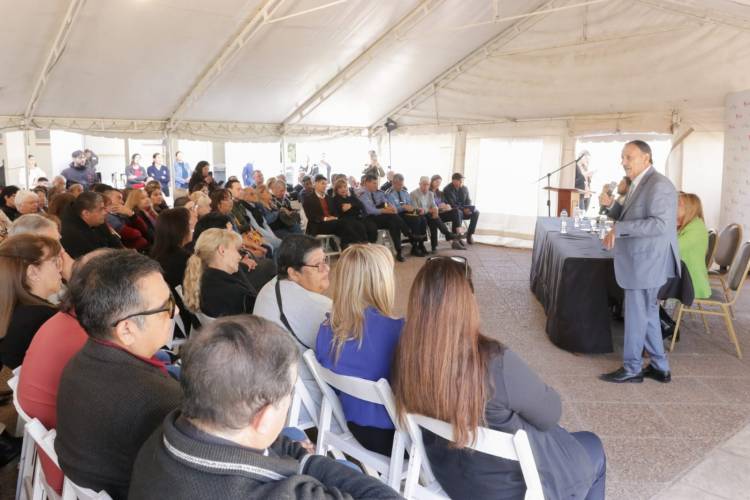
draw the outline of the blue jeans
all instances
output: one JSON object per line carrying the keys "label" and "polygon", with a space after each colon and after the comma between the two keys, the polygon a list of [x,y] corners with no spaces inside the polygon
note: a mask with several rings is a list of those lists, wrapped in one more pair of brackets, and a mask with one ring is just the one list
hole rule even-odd
{"label": "blue jeans", "polygon": [[588,454],[595,471],[594,475],[595,479],[584,500],[605,500],[606,458],[602,442],[593,432],[583,432],[574,432],[570,434],[582,445]]}

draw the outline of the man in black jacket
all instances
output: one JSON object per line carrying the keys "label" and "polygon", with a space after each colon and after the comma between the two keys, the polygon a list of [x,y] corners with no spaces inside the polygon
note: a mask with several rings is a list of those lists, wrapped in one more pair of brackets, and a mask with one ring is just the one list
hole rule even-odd
{"label": "man in black jacket", "polygon": [[479,212],[473,204],[470,198],[468,188],[463,185],[464,176],[459,173],[454,173],[452,177],[452,182],[446,186],[443,192],[443,200],[452,207],[458,210],[463,219],[469,219],[470,222],[466,237],[466,241],[470,244],[473,244],[473,236],[478,222]]}
{"label": "man in black jacket", "polygon": [[73,201],[71,205],[65,208],[62,214],[61,233],[62,237],[61,242],[68,254],[75,259],[99,248],[111,248],[118,249],[124,247],[116,234],[106,223],[107,212],[102,194],[90,191],[81,194]]}
{"label": "man in black jacket", "polygon": [[334,234],[341,238],[343,248],[352,243],[364,243],[368,241],[364,226],[355,220],[347,218],[338,218],[334,211],[333,199],[326,194],[327,180],[321,173],[315,177],[314,192],[306,197],[303,202],[303,207],[307,220],[306,232],[311,235],[326,234]]}
{"label": "man in black jacket", "polygon": [[279,434],[285,423],[297,374],[298,351],[291,337],[272,322],[256,316],[243,315],[223,318],[211,323],[183,347],[183,365],[181,382],[186,396],[182,408],[169,414],[162,425],[146,442],[138,455],[132,477],[130,498],[140,500],[178,498],[182,500],[274,498],[297,499],[396,499],[401,497],[385,484],[322,455],[311,455],[300,445]]}
{"label": "man in black jacket", "polygon": [[174,326],[175,303],[157,262],[135,252],[117,251],[94,257],[82,267],[68,289],[77,319],[90,337],[83,348],[67,364],[62,374],[58,392],[55,448],[63,473],[78,485],[98,491],[104,490],[116,500],[127,498],[132,468],[139,449],[168,413],[178,407],[182,398],[181,386],[168,374],[164,364],[153,359],[154,354],[171,340]]}

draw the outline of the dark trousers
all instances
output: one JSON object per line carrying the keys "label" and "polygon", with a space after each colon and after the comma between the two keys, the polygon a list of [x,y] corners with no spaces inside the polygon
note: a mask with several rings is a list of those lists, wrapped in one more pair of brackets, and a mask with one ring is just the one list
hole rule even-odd
{"label": "dark trousers", "polygon": [[312,223],[308,222],[308,233],[314,236],[320,234],[333,234],[341,238],[342,246],[346,248],[349,244],[367,241],[367,237],[363,226],[353,219],[349,218],[344,218],[340,219],[322,222]]}
{"label": "dark trousers", "polygon": [[420,215],[413,215],[403,213],[399,214],[399,215],[409,228],[412,235],[417,236],[426,236],[427,232],[427,222],[425,217]]}
{"label": "dark trousers", "polygon": [[594,467],[594,482],[584,500],[605,500],[606,458],[602,442],[594,433],[585,432],[574,432],[570,434],[582,445],[588,454],[591,462]]}
{"label": "dark trousers", "polygon": [[458,209],[454,208],[450,210],[444,211],[439,213],[440,220],[446,223],[451,222],[452,232],[457,233],[459,228],[461,224],[461,216],[459,213]]}
{"label": "dark trousers", "polygon": [[352,422],[347,422],[347,426],[353,435],[361,445],[371,451],[390,457],[392,452],[393,441],[395,433],[395,429],[383,429],[375,427],[365,426],[361,426]]}
{"label": "dark trousers", "polygon": [[367,218],[375,222],[377,229],[384,229],[388,230],[392,241],[398,253],[400,253],[402,248],[401,239],[401,233],[402,233],[411,239],[412,235],[410,229],[399,215],[395,214],[381,214],[368,216]]}
{"label": "dark trousers", "polygon": [[444,234],[444,235],[448,236],[451,232],[445,223],[439,218],[434,218],[430,215],[427,215],[426,218],[430,233],[430,237],[431,245],[434,250],[438,245],[438,230]]}
{"label": "dark trousers", "polygon": [[467,233],[469,235],[473,235],[476,229],[477,223],[478,223],[479,211],[475,209],[469,209],[470,211],[469,215],[464,214],[463,208],[459,210],[462,220],[469,219],[470,221],[469,227]]}

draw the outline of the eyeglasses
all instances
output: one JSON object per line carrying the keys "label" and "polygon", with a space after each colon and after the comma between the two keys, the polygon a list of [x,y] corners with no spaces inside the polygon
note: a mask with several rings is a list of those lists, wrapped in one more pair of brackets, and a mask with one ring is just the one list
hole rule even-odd
{"label": "eyeglasses", "polygon": [[325,268],[330,268],[330,258],[327,256],[325,256],[324,260],[317,264],[302,264],[303,267],[306,267],[317,268],[319,272],[324,272]]}
{"label": "eyeglasses", "polygon": [[171,293],[165,305],[161,308],[148,310],[131,314],[116,321],[111,324],[111,327],[115,327],[121,322],[132,318],[138,316],[146,316],[158,314],[164,312],[169,312],[169,319],[173,319],[176,311],[176,303],[174,298]]}
{"label": "eyeglasses", "polygon": [[427,258],[426,262],[428,263],[433,261],[442,260],[449,260],[463,266],[465,276],[468,280],[469,276],[469,266],[467,258],[462,256],[432,256]]}

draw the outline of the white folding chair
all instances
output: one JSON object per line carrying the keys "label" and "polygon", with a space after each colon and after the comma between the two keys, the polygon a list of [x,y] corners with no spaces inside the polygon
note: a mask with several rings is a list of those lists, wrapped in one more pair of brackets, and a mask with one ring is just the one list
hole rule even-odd
{"label": "white folding chair", "polygon": [[396,252],[395,245],[391,238],[388,230],[384,229],[379,229],[377,233],[378,234],[377,238],[376,243],[384,246],[391,250],[394,255]]}
{"label": "white folding chair", "polygon": [[82,487],[75,484],[70,479],[66,477],[64,481],[62,500],[112,500],[112,498],[104,491],[97,492],[93,490]]}
{"label": "white folding chair", "polygon": [[342,246],[341,244],[341,240],[338,236],[331,234],[319,234],[314,236],[315,238],[322,241],[324,252],[326,256],[331,257],[340,255]]}
{"label": "white folding chair", "polygon": [[[345,417],[339,400],[332,388],[367,402],[384,405],[391,419],[395,422],[395,409],[389,384],[384,378],[376,382],[337,374],[321,366],[318,362],[312,350],[306,350],[303,357],[320,388],[323,395],[319,420],[316,454],[326,455],[329,450],[337,450],[359,461],[367,474],[380,479],[397,491],[401,491],[401,481],[404,476],[404,453],[408,437],[397,429],[395,430],[391,458],[365,449],[348,430]],[[340,428],[339,433],[331,429],[332,418],[336,420]]]}
{"label": "white folding chair", "polygon": [[30,416],[23,410],[18,400],[18,385],[20,377],[21,368],[20,366],[13,370],[13,376],[8,380],[7,384],[11,389],[13,393],[13,403],[18,415],[15,436],[23,436],[15,496],[16,500],[25,500],[31,498],[32,482],[34,471],[34,463],[36,459],[36,449],[31,438],[28,434],[26,427],[31,420]]}
{"label": "white folding chair", "polygon": [[[442,421],[416,414],[406,414],[407,429],[411,442],[407,475],[403,495],[410,499],[442,499],[449,498],[436,481],[428,462],[422,439],[421,428],[424,428],[447,440],[453,441],[452,425]],[[526,431],[519,430],[514,435],[486,428],[480,427],[477,431],[476,442],[467,447],[486,454],[519,462],[527,489],[524,500],[544,500],[541,482]],[[425,479],[425,486],[419,484],[420,471]]]}
{"label": "white folding chair", "polygon": [[[304,430],[318,426],[318,419],[317,408],[309,392],[302,379],[298,377],[296,381],[292,400],[287,418],[287,427],[295,427],[299,429]],[[304,420],[300,420],[303,407],[310,418]]]}

